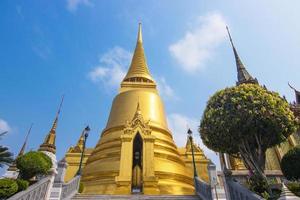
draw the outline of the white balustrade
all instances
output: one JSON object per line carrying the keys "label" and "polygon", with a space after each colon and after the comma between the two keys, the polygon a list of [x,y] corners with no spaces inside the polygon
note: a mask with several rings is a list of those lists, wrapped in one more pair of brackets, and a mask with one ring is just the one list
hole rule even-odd
{"label": "white balustrade", "polygon": [[71,180],[67,183],[62,184],[62,192],[61,199],[63,200],[67,200],[73,197],[78,191],[81,176],[79,175],[77,176],[76,176]]}
{"label": "white balustrade", "polygon": [[52,186],[53,180],[53,176],[51,175],[42,179],[36,183],[30,186],[25,190],[18,193],[9,198],[8,200],[46,200],[47,196],[48,193]]}
{"label": "white balustrade", "polygon": [[199,197],[204,200],[212,200],[212,192],[211,185],[202,180],[198,177],[197,176],[194,180],[195,182],[195,186],[196,192]]}

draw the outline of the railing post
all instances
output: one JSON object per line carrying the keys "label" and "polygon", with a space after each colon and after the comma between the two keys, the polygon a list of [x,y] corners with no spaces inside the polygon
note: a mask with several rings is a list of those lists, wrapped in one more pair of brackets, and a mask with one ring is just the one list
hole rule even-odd
{"label": "railing post", "polygon": [[[218,200],[218,193],[217,193],[217,189],[216,187],[218,183],[218,181],[217,181],[217,171],[216,171],[216,165],[213,163],[212,162],[208,163],[207,169],[208,169],[208,175],[209,175],[210,185],[211,186],[211,194],[212,194],[212,197],[214,199],[214,196],[216,197],[217,200]],[[213,192],[213,190],[215,191]],[[215,195],[214,195],[215,192]]]}
{"label": "railing post", "polygon": [[222,171],[222,175],[221,175],[224,187],[226,199],[231,200],[232,200],[229,188],[228,187],[227,180],[231,178],[230,175],[231,177],[231,171],[226,168],[226,166],[225,166]]}
{"label": "railing post", "polygon": [[66,170],[66,169],[68,165],[65,159],[65,158],[58,163],[57,174],[54,179],[54,180],[51,192],[49,199],[50,200],[59,200],[61,199],[62,191],[62,187],[64,182],[64,178]]}

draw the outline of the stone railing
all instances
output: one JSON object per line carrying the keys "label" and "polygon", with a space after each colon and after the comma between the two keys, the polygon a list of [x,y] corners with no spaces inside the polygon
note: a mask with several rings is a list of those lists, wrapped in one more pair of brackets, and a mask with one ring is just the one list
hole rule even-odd
{"label": "stone railing", "polygon": [[8,199],[9,200],[43,200],[47,199],[47,195],[52,186],[53,180],[53,176],[50,175],[42,179],[36,183],[32,185],[25,190],[18,193]]}
{"label": "stone railing", "polygon": [[232,200],[263,200],[263,198],[251,191],[246,188],[236,181],[235,181],[230,177],[224,177],[225,192],[226,192],[227,199]]}
{"label": "stone railing", "polygon": [[66,200],[72,198],[78,191],[81,176],[79,175],[77,176],[76,176],[71,180],[67,183],[64,183],[62,186],[62,193],[61,198],[62,200]]}
{"label": "stone railing", "polygon": [[196,192],[199,197],[204,200],[212,200],[212,192],[211,185],[205,182],[198,177],[196,177],[195,179],[194,177],[195,185]]}

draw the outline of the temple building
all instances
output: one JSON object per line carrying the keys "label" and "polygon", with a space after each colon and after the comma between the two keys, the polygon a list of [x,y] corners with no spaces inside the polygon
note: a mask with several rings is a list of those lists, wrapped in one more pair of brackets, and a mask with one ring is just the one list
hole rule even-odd
{"label": "temple building", "polygon": [[[79,169],[81,155],[83,150],[83,146],[84,138],[83,131],[80,136],[76,145],[69,148],[66,154],[65,155],[65,159],[68,164],[66,171],[66,173],[64,177],[64,181],[67,182],[74,178]],[[91,154],[93,150],[93,148],[85,148],[83,155],[82,167],[84,167],[88,158]]]}
{"label": "temple building", "polygon": [[[281,182],[280,178],[284,177],[283,176],[280,166],[280,161],[285,153],[292,148],[300,144],[299,131],[290,135],[286,141],[274,147],[267,150],[266,155],[265,174],[266,172],[267,177],[276,180],[277,182]],[[237,71],[237,80],[236,85],[245,84],[259,84],[257,79],[252,77],[245,67],[240,58],[234,45],[230,34],[228,28],[227,28],[235,59],[236,63]],[[231,156],[227,154],[220,155],[220,159],[222,159],[224,164],[226,168],[232,170],[232,175],[241,180],[242,182],[249,173],[244,165],[242,160]],[[291,110],[296,114],[294,115],[299,117],[300,99],[300,93],[296,90],[295,90],[297,102],[291,104]]]}
{"label": "temple building", "polygon": [[[149,71],[144,51],[142,37],[141,25],[139,25],[137,41],[132,61],[126,76],[121,83],[120,89],[118,94],[113,101],[108,121],[95,148],[89,148],[84,152],[85,158],[83,161],[83,172],[81,181],[83,184],[83,194],[126,194],[139,193],[155,195],[164,194],[178,195],[195,194],[191,147],[191,145],[187,139],[186,147],[178,148],[174,142],[171,132],[168,127],[163,104],[158,92],[156,83]],[[65,155],[65,159],[69,165],[66,171],[65,181],[72,179],[78,169],[80,157],[82,150],[82,137],[75,146],[70,148]],[[193,143],[195,155],[195,162],[199,177],[208,183],[209,179],[207,166],[211,162],[204,154],[201,148]]]}

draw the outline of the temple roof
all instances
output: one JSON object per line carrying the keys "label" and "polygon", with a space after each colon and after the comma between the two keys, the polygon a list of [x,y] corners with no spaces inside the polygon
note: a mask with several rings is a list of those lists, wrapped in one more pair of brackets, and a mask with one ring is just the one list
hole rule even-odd
{"label": "temple roof", "polygon": [[69,148],[68,152],[73,153],[81,153],[83,149],[84,139],[84,129],[81,133],[81,134],[78,140],[76,145]]}
{"label": "temple roof", "polygon": [[290,83],[288,83],[289,87],[294,90],[296,99],[296,104],[300,104],[300,91],[296,89],[292,86],[291,87]]}
{"label": "temple roof", "polygon": [[251,83],[258,84],[258,83],[257,79],[252,77],[245,67],[240,58],[234,45],[232,40],[231,35],[227,26],[226,27],[227,31],[229,36],[230,42],[232,46],[235,58],[237,70],[237,80],[238,78],[237,85],[239,85],[245,83]]}
{"label": "temple roof", "polygon": [[141,22],[139,25],[137,40],[137,42],[134,53],[129,70],[128,70],[127,74],[124,79],[123,82],[148,82],[153,83],[154,81],[149,71],[147,64],[143,46],[142,35]]}

